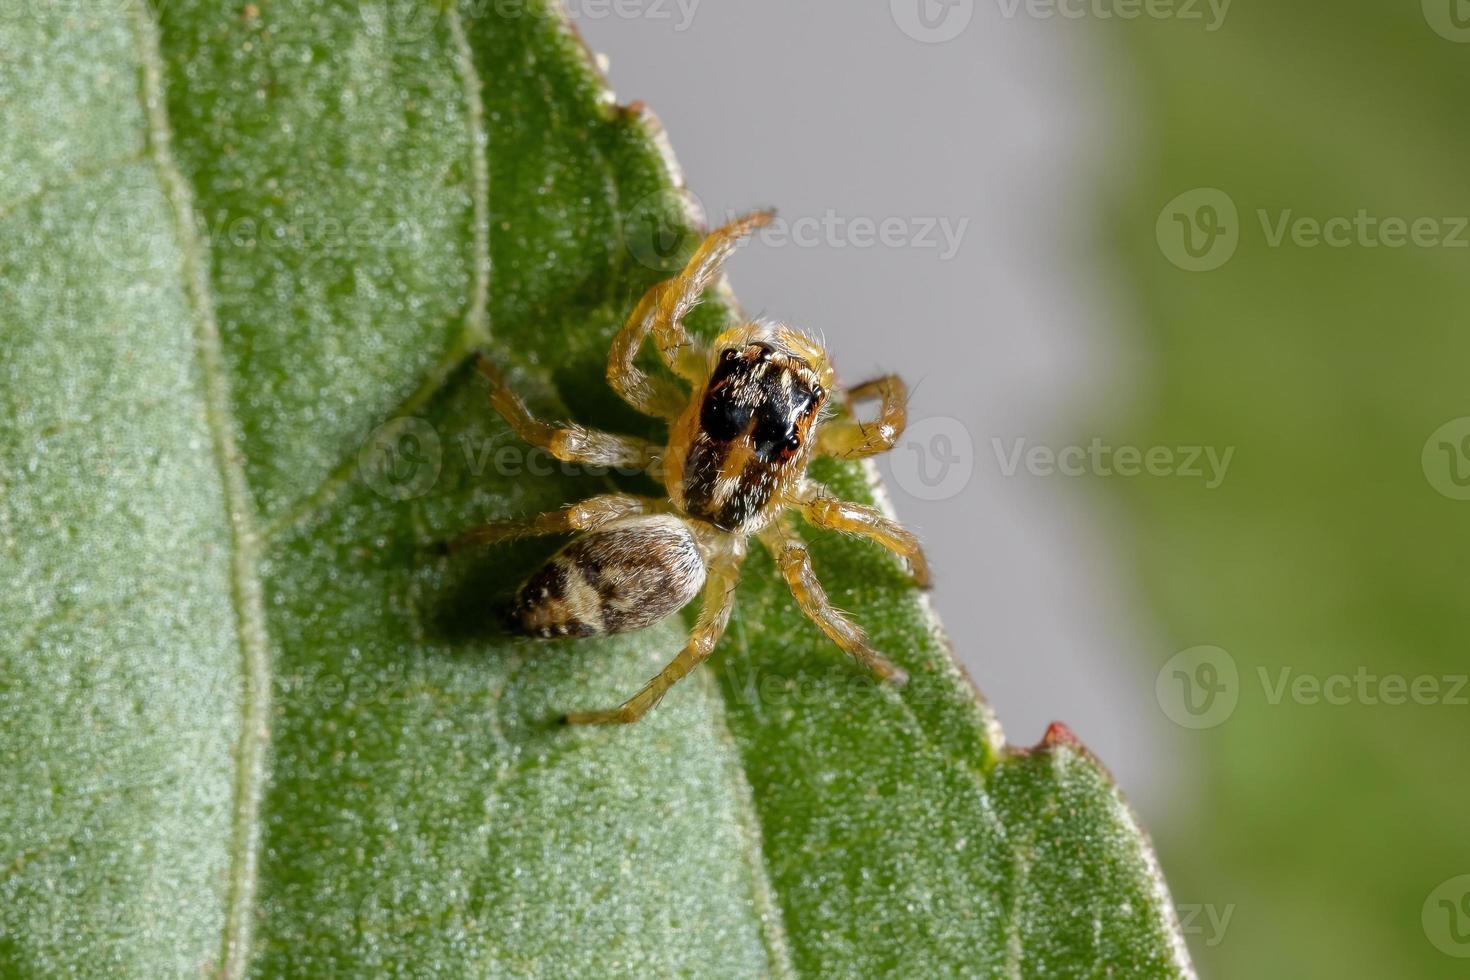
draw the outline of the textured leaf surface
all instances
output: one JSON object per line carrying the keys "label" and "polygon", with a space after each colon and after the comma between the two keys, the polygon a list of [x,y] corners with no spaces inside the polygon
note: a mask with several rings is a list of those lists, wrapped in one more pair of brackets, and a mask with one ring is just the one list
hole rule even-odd
{"label": "textured leaf surface", "polygon": [[[0,309],[0,570],[5,574],[0,669],[0,969],[10,975],[372,975],[1066,975],[1185,975],[1167,894],[1131,816],[1102,770],[1059,728],[1035,751],[1008,750],[897,566],[858,541],[812,541],[831,592],[914,677],[902,692],[868,683],[795,611],[763,553],[749,561],[734,625],[713,665],[676,689],[653,718],[626,730],[563,730],[551,720],[565,709],[614,705],[678,649],[677,621],[628,637],[556,647],[505,636],[494,625],[495,601],[555,545],[539,541],[446,563],[431,544],[488,517],[528,514],[607,488],[607,475],[564,473],[518,453],[464,359],[487,345],[542,412],[647,432],[600,381],[606,343],[633,301],[659,274],[639,260],[649,204],[678,197],[649,118],[611,104],[574,36],[538,2],[509,8],[299,2],[234,6],[172,0],[157,10],[120,2],[9,7],[0,27]],[[867,470],[830,465],[819,474],[852,498],[873,499]],[[699,312],[705,331],[736,315],[722,293]]]}

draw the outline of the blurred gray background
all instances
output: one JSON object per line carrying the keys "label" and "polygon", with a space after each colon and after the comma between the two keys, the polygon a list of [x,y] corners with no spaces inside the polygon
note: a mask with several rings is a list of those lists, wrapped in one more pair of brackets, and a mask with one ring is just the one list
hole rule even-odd
{"label": "blurred gray background", "polygon": [[730,273],[743,306],[825,335],[839,373],[849,384],[892,369],[911,383],[910,434],[880,465],[900,518],[923,534],[936,572],[935,604],[958,652],[1016,744],[1032,744],[1053,719],[1066,721],[1112,770],[1147,822],[1168,807],[1179,817],[1165,719],[1154,700],[1154,665],[1169,656],[1135,600],[1128,559],[1112,543],[1128,525],[1076,477],[1030,473],[1010,460],[1018,447],[1088,445],[1102,421],[1136,398],[1149,373],[1127,329],[1129,317],[1097,271],[1095,216],[1108,176],[1128,163],[1111,157],[1142,134],[1118,135],[1124,78],[1073,22],[1028,20],[1024,5],[927,0],[876,0],[861,4],[688,0],[570,0],[573,19],[605,64],[620,101],[644,100],[661,118],[690,186],[712,223],[755,206],[776,205],[781,222],[734,258]]}

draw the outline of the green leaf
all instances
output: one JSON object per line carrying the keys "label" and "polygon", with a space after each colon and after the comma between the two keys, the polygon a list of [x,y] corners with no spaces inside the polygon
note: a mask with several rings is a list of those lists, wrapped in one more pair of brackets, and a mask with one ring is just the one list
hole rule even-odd
{"label": "green leaf", "polygon": [[[608,487],[608,476],[559,472],[519,453],[465,361],[487,346],[541,412],[651,432],[600,380],[607,342],[642,290],[661,277],[648,230],[669,230],[685,254],[696,241],[651,118],[613,105],[559,12],[537,2],[444,9],[408,4],[170,2],[158,9],[122,1],[11,7],[0,27],[0,323],[0,468],[4,638],[0,640],[0,969],[12,975],[464,975],[1188,975],[1169,899],[1142,835],[1106,774],[1058,725],[1034,751],[1009,749],[897,565],[859,541],[812,540],[828,589],[914,677],[902,691],[868,682],[799,615],[760,552],[747,565],[736,619],[719,655],[638,726],[570,731],[552,721],[564,710],[615,705],[680,647],[678,621],[631,636],[551,646],[501,633],[494,602],[555,545],[540,541],[446,562],[430,546],[478,521],[546,509]],[[830,464],[818,474],[849,497],[873,500],[871,469]],[[696,317],[705,332],[737,315],[723,290]]]}

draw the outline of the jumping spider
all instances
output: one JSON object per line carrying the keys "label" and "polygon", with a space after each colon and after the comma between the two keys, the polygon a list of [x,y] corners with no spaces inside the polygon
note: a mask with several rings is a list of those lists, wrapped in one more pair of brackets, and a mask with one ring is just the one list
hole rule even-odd
{"label": "jumping spider", "polygon": [[[634,409],[670,422],[668,446],[573,425],[561,427],[536,419],[486,358],[477,366],[491,380],[491,404],[521,438],[567,462],[643,469],[664,482],[668,499],[606,494],[533,518],[497,522],[469,531],[454,544],[494,542],[527,535],[581,532],[525,581],[515,597],[511,617],[518,628],[534,637],[593,636],[634,630],[664,620],[704,590],[703,608],[684,648],[656,677],[617,709],[567,715],[569,724],[625,723],[639,720],[676,683],[710,655],[729,622],[747,537],[754,535],[770,550],[800,609],[838,646],[880,678],[902,684],[907,675],[872,648],[862,631],[831,604],[785,511],[796,510],[812,525],[865,537],[905,558],[918,585],[928,586],[928,568],[916,536],[871,507],[836,499],[804,472],[813,455],[858,459],[891,449],[905,425],[907,389],[897,376],[884,376],[848,390],[850,400],[881,399],[879,418],[871,423],[822,416],[834,380],[834,369],[817,341],[783,324],[753,321],[723,332],[708,350],[687,335],[682,323],[741,239],[771,221],[772,212],[755,212],[709,234],[680,274],[649,289],[610,346],[608,382]],[[650,376],[634,364],[641,345],[650,336],[667,367],[692,388],[692,394],[670,379]]]}

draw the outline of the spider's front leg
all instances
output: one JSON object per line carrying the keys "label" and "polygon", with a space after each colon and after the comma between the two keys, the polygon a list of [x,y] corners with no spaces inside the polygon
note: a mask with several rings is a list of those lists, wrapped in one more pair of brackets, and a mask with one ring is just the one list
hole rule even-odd
{"label": "spider's front leg", "polygon": [[908,393],[906,384],[897,375],[887,375],[850,388],[846,394],[850,402],[860,402],[876,398],[881,401],[877,418],[867,422],[853,418],[844,418],[823,426],[818,435],[817,450],[820,454],[848,459],[862,458],[888,451],[896,444],[906,426]]}
{"label": "spider's front leg", "polygon": [[668,379],[650,377],[634,363],[645,338],[652,336],[656,347],[667,366],[682,379],[698,385],[706,377],[705,352],[686,333],[682,319],[697,304],[704,291],[716,280],[724,263],[741,239],[767,224],[774,218],[774,211],[754,211],[709,233],[679,275],[649,288],[615,338],[609,352],[607,376],[610,385],[627,403],[647,415],[673,420],[687,407],[687,396]]}
{"label": "spider's front leg", "polygon": [[907,563],[915,583],[921,588],[930,588],[931,580],[927,559],[916,535],[875,508],[834,497],[820,484],[808,480],[794,502],[806,520],[814,527],[848,533],[868,539],[894,553]]}
{"label": "spider's front leg", "polygon": [[571,713],[564,718],[567,724],[623,724],[637,721],[656,705],[671,687],[709,657],[727,626],[734,606],[735,590],[744,553],[743,547],[717,556],[709,563],[700,616],[681,652],[640,690],[618,708],[604,711]]}
{"label": "spider's front leg", "polygon": [[814,571],[808,551],[790,527],[779,521],[761,533],[761,540],[771,552],[799,607],[838,647],[881,679],[900,685],[908,681],[906,672],[883,656],[871,646],[863,632],[832,604]]}
{"label": "spider's front leg", "polygon": [[559,426],[537,419],[518,395],[510,389],[498,367],[482,355],[476,359],[477,368],[491,382],[490,400],[492,405],[523,441],[535,447],[544,449],[557,459],[591,466],[648,469],[657,460],[659,448],[646,440],[608,433],[574,424]]}
{"label": "spider's front leg", "polygon": [[469,546],[486,545],[528,537],[597,529],[619,518],[663,512],[671,508],[666,500],[622,494],[607,494],[592,497],[560,509],[526,518],[509,519],[491,522],[464,532],[442,547],[451,554]]}

